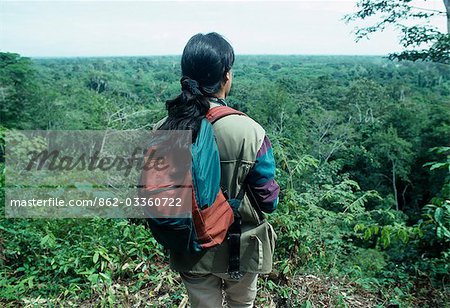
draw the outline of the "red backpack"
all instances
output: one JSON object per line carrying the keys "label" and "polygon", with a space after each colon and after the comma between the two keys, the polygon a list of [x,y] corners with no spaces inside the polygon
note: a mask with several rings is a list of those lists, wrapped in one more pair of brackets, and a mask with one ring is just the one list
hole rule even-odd
{"label": "red backpack", "polygon": [[[177,209],[173,207],[152,207],[151,212],[148,216],[147,222],[156,240],[165,247],[176,252],[189,253],[199,252],[222,243],[225,239],[232,225],[240,224],[240,218],[237,209],[243,196],[243,189],[234,200],[227,200],[220,186],[220,158],[212,126],[215,122],[224,117],[232,114],[245,115],[241,112],[226,106],[210,108],[205,119],[202,123],[196,141],[191,147],[192,159],[191,173],[186,174],[186,181],[179,183],[170,182],[164,170],[160,171],[141,171],[139,197],[144,198],[167,198],[176,189],[180,189],[184,183],[193,183],[187,187],[184,197],[192,199],[192,210],[186,215],[180,215],[176,217],[168,217],[167,212],[176,213]],[[158,150],[152,147],[147,150],[147,157],[152,150]]]}

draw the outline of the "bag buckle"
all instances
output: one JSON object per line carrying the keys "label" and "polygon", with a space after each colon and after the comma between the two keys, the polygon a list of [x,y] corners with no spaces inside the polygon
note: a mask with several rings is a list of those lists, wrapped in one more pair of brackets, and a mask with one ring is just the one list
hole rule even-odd
{"label": "bag buckle", "polygon": [[229,275],[231,279],[238,280],[243,277],[243,274],[239,271],[233,271],[229,272]]}

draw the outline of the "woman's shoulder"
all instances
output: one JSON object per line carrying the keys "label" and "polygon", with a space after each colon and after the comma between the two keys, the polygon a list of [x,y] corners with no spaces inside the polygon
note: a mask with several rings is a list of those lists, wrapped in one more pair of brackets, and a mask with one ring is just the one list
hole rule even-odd
{"label": "woman's shoulder", "polygon": [[248,116],[242,115],[230,115],[220,119],[214,124],[214,128],[217,140],[219,144],[219,148],[224,149],[232,153],[241,151],[244,148],[249,157],[254,157],[264,141],[265,131],[260,124]]}
{"label": "woman's shoulder", "polygon": [[218,129],[225,130],[229,131],[231,133],[235,132],[240,135],[253,134],[260,135],[264,136],[265,132],[262,126],[249,116],[243,115],[234,114],[224,117],[219,120],[214,124]]}

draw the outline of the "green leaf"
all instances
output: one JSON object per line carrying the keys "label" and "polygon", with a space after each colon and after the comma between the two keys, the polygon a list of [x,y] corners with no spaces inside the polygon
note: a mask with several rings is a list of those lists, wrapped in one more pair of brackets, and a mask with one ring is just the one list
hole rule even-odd
{"label": "green leaf", "polygon": [[364,233],[364,239],[367,240],[372,236],[372,233],[370,228],[367,228]]}
{"label": "green leaf", "polygon": [[93,261],[95,265],[98,261],[99,257],[99,253],[97,252],[96,251],[93,257]]}
{"label": "green leaf", "polygon": [[311,302],[308,300],[302,305],[302,308],[312,308],[313,307]]}
{"label": "green leaf", "polygon": [[111,281],[111,277],[110,277],[104,273],[99,273],[99,275],[103,277],[106,281],[106,282],[110,282]]}
{"label": "green leaf", "polygon": [[283,272],[283,274],[288,274],[290,270],[289,264],[288,264],[284,267]]}
{"label": "green leaf", "polygon": [[430,168],[430,170],[433,170],[444,167],[447,167],[447,163],[433,163]]}
{"label": "green leaf", "polygon": [[442,223],[442,221],[443,213],[442,208],[437,208],[434,214],[434,219],[435,217],[436,222],[441,223]]}
{"label": "green leaf", "polygon": [[47,235],[45,236],[41,239],[40,244],[42,246],[46,244],[44,243],[47,243],[50,237],[51,236]]}

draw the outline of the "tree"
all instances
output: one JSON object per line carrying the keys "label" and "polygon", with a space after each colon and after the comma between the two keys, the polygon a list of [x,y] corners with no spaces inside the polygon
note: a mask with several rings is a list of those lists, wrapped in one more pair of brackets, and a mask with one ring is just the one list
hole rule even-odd
{"label": "tree", "polygon": [[[388,56],[392,59],[417,61],[415,60],[429,61],[450,64],[450,0],[443,0],[446,12],[442,11],[413,6],[412,0],[359,0],[357,4],[358,11],[354,13],[346,15],[344,19],[347,23],[352,21],[361,20],[366,20],[374,18],[382,19],[370,26],[360,27],[356,27],[356,41],[360,41],[363,38],[368,38],[372,33],[383,31],[387,26],[391,25],[401,32],[400,44],[406,49],[399,53],[393,53]],[[429,25],[429,19],[434,16],[446,16],[447,24],[447,33],[442,33],[436,27]],[[415,20],[415,25],[409,26],[405,24]]]}
{"label": "tree", "polygon": [[[414,157],[413,149],[411,143],[399,137],[397,132],[394,127],[390,127],[385,131],[378,132],[367,141],[370,151],[374,154],[378,161],[380,166],[380,174],[384,177],[391,183],[396,206],[396,210],[399,210],[398,189],[398,180],[400,179],[407,183],[409,180],[410,167]],[[383,173],[389,170],[390,175]]]}
{"label": "tree", "polygon": [[16,53],[0,52],[0,104],[1,122],[5,127],[12,128],[29,128],[33,126],[33,116],[30,110],[36,105],[39,90],[36,81],[33,64],[29,58],[23,57]]}

